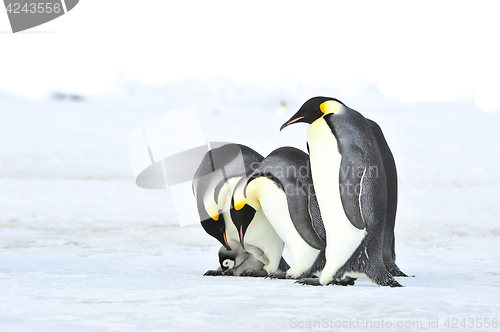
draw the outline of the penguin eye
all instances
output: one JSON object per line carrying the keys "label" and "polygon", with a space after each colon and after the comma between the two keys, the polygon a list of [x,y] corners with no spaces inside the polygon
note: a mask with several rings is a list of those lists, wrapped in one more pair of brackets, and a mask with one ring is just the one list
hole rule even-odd
{"label": "penguin eye", "polygon": [[222,265],[227,268],[233,268],[234,266],[234,261],[229,259],[227,259],[223,261]]}

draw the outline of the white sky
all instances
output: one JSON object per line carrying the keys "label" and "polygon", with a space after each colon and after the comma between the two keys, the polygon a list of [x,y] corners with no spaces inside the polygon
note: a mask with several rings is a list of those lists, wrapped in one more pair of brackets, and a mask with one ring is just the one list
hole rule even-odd
{"label": "white sky", "polygon": [[289,81],[310,85],[327,84],[336,87],[367,81],[375,82],[384,94],[408,101],[448,101],[467,93],[474,93],[478,104],[485,111],[500,109],[500,2],[422,1],[409,2],[395,1],[312,1],[308,2],[276,1],[238,1],[94,0],[81,0],[77,6],[65,16],[23,33],[11,34],[6,11],[0,11],[0,90],[37,99],[56,89],[91,94],[106,92],[114,85],[118,76],[148,84],[159,84],[185,78],[226,76],[238,82],[248,82],[261,86],[270,86]]}

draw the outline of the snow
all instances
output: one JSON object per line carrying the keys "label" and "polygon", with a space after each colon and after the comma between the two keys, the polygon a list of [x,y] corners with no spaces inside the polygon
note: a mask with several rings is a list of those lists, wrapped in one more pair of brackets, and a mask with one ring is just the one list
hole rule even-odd
{"label": "snow", "polygon": [[[446,103],[405,103],[383,96],[369,85],[349,94],[322,87],[293,87],[266,89],[236,85],[224,78],[211,81],[194,80],[153,87],[130,84],[118,87],[109,94],[79,102],[29,101],[0,93],[0,289],[0,331],[219,331],[227,329],[250,332],[259,329],[277,331],[300,330],[298,322],[364,320],[391,322],[421,321],[425,330],[431,320],[439,319],[439,330],[446,330],[445,319],[500,318],[500,252],[499,248],[500,226],[500,174],[497,170],[500,159],[500,113],[481,113],[470,97]],[[398,264],[403,271],[416,277],[397,279],[406,287],[395,289],[380,287],[359,279],[354,286],[311,287],[295,285],[293,281],[227,277],[203,277],[204,272],[217,266],[219,245],[198,225],[179,227],[169,191],[142,189],[135,185],[128,153],[128,135],[136,128],[148,120],[180,107],[196,105],[207,141],[226,141],[246,144],[265,155],[280,146],[290,145],[305,149],[306,124],[291,126],[280,133],[279,128],[305,100],[314,95],[330,95],[338,98],[380,124],[393,151],[398,167],[400,191],[396,228]],[[282,99],[287,102],[288,114],[277,114]],[[362,330],[365,326],[341,328],[346,331]],[[291,262],[288,250],[284,256]],[[421,330],[417,326],[405,330]]]}

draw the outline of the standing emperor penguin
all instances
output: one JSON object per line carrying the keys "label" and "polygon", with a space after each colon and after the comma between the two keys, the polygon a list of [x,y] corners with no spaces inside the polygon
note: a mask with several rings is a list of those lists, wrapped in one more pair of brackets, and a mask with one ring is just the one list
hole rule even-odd
{"label": "standing emperor penguin", "polygon": [[307,133],[307,139],[314,185],[326,233],[326,263],[319,279],[303,279],[301,283],[312,285],[325,285],[346,277],[364,277],[382,286],[401,287],[384,265],[383,255],[384,229],[387,211],[387,186],[384,167],[377,141],[370,124],[360,113],[349,108],[337,99],[326,97],[314,97],[305,102],[296,114],[280,128],[282,129],[295,122],[305,122],[310,124]]}
{"label": "standing emperor penguin", "polygon": [[[247,146],[236,144],[228,144],[221,147],[208,151],[196,172],[193,181],[193,190],[197,203],[201,224],[207,233],[215,238],[223,245],[226,250],[231,251],[230,240],[239,243],[239,236],[230,216],[230,206],[232,194],[235,186],[241,178],[250,176],[264,158],[259,154]],[[249,231],[246,243],[257,248],[263,252],[269,262],[263,268],[268,273],[276,272],[279,266],[286,264],[281,257],[283,251],[284,243],[278,236],[261,210],[254,215],[253,226]],[[262,276],[258,272],[255,276]]]}
{"label": "standing emperor penguin", "polygon": [[283,147],[274,151],[265,158],[249,178],[242,178],[234,188],[231,217],[239,233],[241,243],[243,244],[247,230],[251,226],[257,211],[261,209],[277,233],[290,250],[295,264],[284,273],[273,273],[268,277],[295,279],[310,277],[323,268],[325,262],[324,253],[326,236],[310,175],[309,156],[301,150],[291,147]]}

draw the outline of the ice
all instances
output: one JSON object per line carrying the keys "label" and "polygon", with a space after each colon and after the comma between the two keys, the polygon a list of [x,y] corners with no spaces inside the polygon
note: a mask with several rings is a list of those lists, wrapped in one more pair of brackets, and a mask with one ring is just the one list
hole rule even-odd
{"label": "ice", "polygon": [[[431,320],[439,319],[439,330],[448,330],[443,324],[447,318],[499,318],[500,256],[499,244],[500,230],[500,173],[497,169],[500,162],[500,113],[482,113],[468,96],[449,103],[405,103],[383,96],[370,85],[356,94],[346,94],[321,87],[312,88],[294,87],[267,89],[236,85],[223,79],[212,81],[191,81],[157,87],[131,85],[109,94],[87,99],[83,102],[29,101],[0,93],[0,289],[0,331],[220,331],[291,330],[296,322],[367,320],[393,322],[421,321],[425,329]],[[353,287],[312,287],[295,285],[293,281],[226,277],[203,277],[203,272],[217,267],[219,244],[197,225],[180,228],[171,196],[167,190],[146,190],[135,185],[128,149],[128,137],[134,129],[151,119],[178,108],[195,104],[207,141],[225,141],[245,144],[265,155],[280,146],[291,145],[305,150],[305,125],[291,126],[280,133],[278,128],[310,97],[321,94],[335,96],[380,124],[393,151],[398,168],[400,193],[396,226],[398,265],[405,272],[416,277],[397,279],[405,288],[383,288],[359,279]],[[286,102],[288,114],[278,113],[282,101]],[[362,330],[364,326],[360,325],[341,330]]]}

